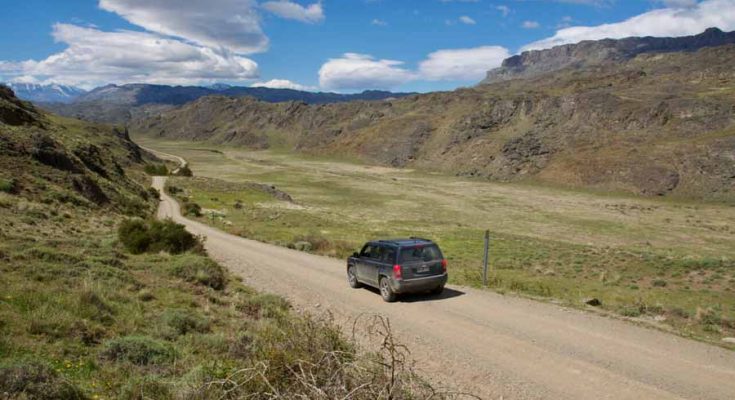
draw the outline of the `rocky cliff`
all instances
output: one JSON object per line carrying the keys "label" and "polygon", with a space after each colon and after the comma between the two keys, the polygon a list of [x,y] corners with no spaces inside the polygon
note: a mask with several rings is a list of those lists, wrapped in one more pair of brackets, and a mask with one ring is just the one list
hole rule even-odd
{"label": "rocky cliff", "polygon": [[583,41],[579,43],[557,46],[550,49],[527,51],[504,60],[501,66],[488,72],[487,76],[480,84],[487,84],[512,79],[520,79],[533,77],[566,68],[580,68],[607,63],[620,63],[631,59],[640,54],[650,53],[689,52],[698,50],[702,48],[718,46],[729,44],[735,44],[735,32],[726,33],[716,28],[711,28],[698,35],[671,38],[667,37],[633,37],[617,40],[610,39],[594,41]]}

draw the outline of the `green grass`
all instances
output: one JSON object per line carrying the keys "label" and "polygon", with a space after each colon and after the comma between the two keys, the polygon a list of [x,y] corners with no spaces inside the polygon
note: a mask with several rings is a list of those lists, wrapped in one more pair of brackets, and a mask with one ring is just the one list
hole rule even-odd
{"label": "green grass", "polygon": [[[358,353],[354,344],[343,338],[338,328],[329,321],[292,313],[289,304],[280,297],[259,293],[243,285],[199,250],[173,254],[156,249],[133,254],[121,243],[117,228],[125,219],[121,215],[101,210],[91,210],[66,203],[40,203],[33,199],[0,193],[0,314],[0,393],[8,393],[9,398],[66,399],[273,398],[275,391],[288,397],[312,398],[321,390],[330,398],[342,398],[354,389],[353,399],[382,398],[377,394],[389,382],[391,370],[382,367],[373,353]],[[426,397],[430,389],[408,369],[401,370],[393,399]]]}
{"label": "green grass", "polygon": [[[168,183],[180,189],[177,198],[198,204],[202,209],[201,221],[241,236],[340,258],[352,253],[366,240],[385,237],[422,236],[438,241],[448,259],[451,283],[480,287],[481,283],[482,235],[485,229],[491,229],[491,287],[498,292],[514,292],[583,307],[583,300],[592,297],[600,299],[605,310],[657,324],[666,324],[681,334],[718,342],[721,336],[735,336],[735,229],[735,208],[727,205],[646,199],[545,186],[502,184],[460,179],[439,174],[346,163],[329,159],[213,147],[219,152],[188,148],[193,144],[148,141],[144,144],[183,156],[198,166],[195,179],[172,178]],[[294,197],[294,204],[277,200],[245,185],[249,182],[274,184]],[[710,312],[721,318],[717,324],[700,316]]]}

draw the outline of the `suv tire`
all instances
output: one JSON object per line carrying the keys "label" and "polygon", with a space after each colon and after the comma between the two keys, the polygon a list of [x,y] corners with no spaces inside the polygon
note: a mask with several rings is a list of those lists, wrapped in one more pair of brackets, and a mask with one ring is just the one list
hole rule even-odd
{"label": "suv tire", "polygon": [[379,284],[380,294],[384,301],[389,302],[395,302],[397,299],[397,295],[391,288],[389,279],[385,277],[381,277]]}
{"label": "suv tire", "polygon": [[355,271],[355,267],[353,266],[349,266],[347,271],[348,279],[349,284],[351,288],[356,288],[354,289],[360,288],[363,286],[362,285],[357,278]]}

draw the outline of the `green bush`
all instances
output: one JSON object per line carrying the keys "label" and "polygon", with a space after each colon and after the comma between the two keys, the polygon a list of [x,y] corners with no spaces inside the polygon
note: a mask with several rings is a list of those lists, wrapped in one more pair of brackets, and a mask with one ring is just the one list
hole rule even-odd
{"label": "green bush", "polygon": [[155,188],[151,187],[150,186],[147,190],[149,198],[152,199],[156,200],[160,200],[161,194],[160,196],[160,192]]}
{"label": "green bush", "polygon": [[208,319],[189,310],[176,309],[166,311],[162,314],[161,318],[167,329],[170,331],[168,336],[172,337],[184,335],[188,333],[207,333],[210,329],[210,323]]}
{"label": "green bush", "polygon": [[192,171],[187,164],[178,169],[176,175],[179,176],[187,177],[191,177],[193,176],[193,172]]}
{"label": "green bush", "polygon": [[29,361],[11,365],[0,366],[0,398],[8,398],[49,400],[64,399],[85,399],[86,397],[75,387],[50,367],[50,366],[34,361]]}
{"label": "green bush", "polygon": [[212,260],[206,257],[194,255],[177,258],[172,266],[171,271],[174,276],[181,278],[187,281],[204,285],[212,288],[216,290],[224,289],[226,282],[225,272],[221,266]]}
{"label": "green bush", "polygon": [[152,239],[148,231],[148,225],[143,220],[135,219],[130,219],[122,222],[118,229],[118,237],[128,251],[134,254],[141,254],[148,250],[151,244]]}
{"label": "green bush", "polygon": [[169,174],[169,172],[166,166],[162,164],[148,164],[144,167],[144,171],[148,174],[152,176],[165,176]]}
{"label": "green bush", "polygon": [[157,365],[164,364],[172,360],[175,354],[172,348],[166,344],[146,336],[126,336],[109,340],[104,343],[100,356],[102,359],[119,362],[129,362],[136,365]]}
{"label": "green bush", "polygon": [[178,254],[190,250],[199,248],[201,244],[197,238],[187,231],[183,225],[177,224],[170,220],[158,221],[145,221],[138,219],[130,219],[122,222],[118,229],[118,237],[128,251],[134,254],[140,254],[146,252],[153,252],[166,251],[173,254]]}
{"label": "green bush", "polygon": [[201,206],[196,203],[187,201],[183,203],[184,213],[185,216],[190,216],[199,217],[202,215],[201,210]]}
{"label": "green bush", "polygon": [[17,193],[18,189],[18,181],[14,178],[9,180],[4,179],[0,179],[0,192],[3,192],[13,194]]}

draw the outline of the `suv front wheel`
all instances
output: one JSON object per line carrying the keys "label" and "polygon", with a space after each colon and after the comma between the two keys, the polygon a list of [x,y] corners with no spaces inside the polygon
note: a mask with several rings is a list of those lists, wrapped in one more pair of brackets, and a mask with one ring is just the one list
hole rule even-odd
{"label": "suv front wheel", "polygon": [[381,295],[384,301],[389,302],[395,302],[397,298],[397,294],[393,292],[393,291],[390,285],[389,279],[385,277],[381,277],[379,285]]}

